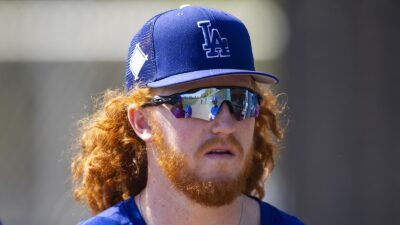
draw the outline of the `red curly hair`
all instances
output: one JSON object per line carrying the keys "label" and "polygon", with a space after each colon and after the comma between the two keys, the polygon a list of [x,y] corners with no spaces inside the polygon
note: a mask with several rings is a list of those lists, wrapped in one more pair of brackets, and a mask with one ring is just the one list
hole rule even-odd
{"label": "red curly hair", "polygon": [[[150,88],[136,88],[128,95],[121,91],[106,91],[102,97],[96,101],[96,111],[79,122],[80,133],[78,142],[81,150],[73,157],[71,166],[73,185],[73,193],[76,200],[84,202],[93,214],[103,211],[117,203],[137,194],[147,185],[147,156],[145,144],[133,131],[127,117],[127,109],[130,104],[141,105],[152,97]],[[255,90],[262,95],[263,99],[260,109],[260,115],[256,120],[254,136],[254,146],[252,168],[245,188],[242,192],[262,199],[265,193],[264,188],[265,181],[273,168],[278,149],[278,143],[283,137],[283,132],[278,120],[278,116],[284,107],[278,107],[277,98],[267,86],[258,83]]]}

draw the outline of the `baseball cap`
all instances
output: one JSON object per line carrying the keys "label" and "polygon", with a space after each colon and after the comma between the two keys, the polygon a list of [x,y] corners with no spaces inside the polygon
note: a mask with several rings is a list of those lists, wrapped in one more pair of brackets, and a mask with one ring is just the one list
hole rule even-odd
{"label": "baseball cap", "polygon": [[158,14],[145,23],[131,41],[128,53],[125,78],[125,87],[128,92],[137,84],[142,87],[158,88],[208,78],[227,75],[236,76],[251,75],[256,81],[264,83],[278,83],[278,78],[271,74],[255,70],[253,55],[251,45],[250,37],[244,24],[237,18],[223,11],[204,7],[184,5],[185,6]]}
{"label": "baseball cap", "polygon": [[212,102],[217,102],[218,101],[216,96],[213,96],[212,98]]}

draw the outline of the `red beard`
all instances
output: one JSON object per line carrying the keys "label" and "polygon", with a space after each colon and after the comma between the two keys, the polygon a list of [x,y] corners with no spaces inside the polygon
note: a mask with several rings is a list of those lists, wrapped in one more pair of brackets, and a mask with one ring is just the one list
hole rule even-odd
{"label": "red beard", "polygon": [[[188,165],[188,161],[183,153],[181,153],[172,148],[164,138],[158,126],[153,124],[153,129],[155,125],[157,128],[153,130],[153,143],[158,154],[158,162],[166,175],[176,189],[182,192],[189,198],[202,205],[209,206],[222,206],[230,203],[244,191],[246,186],[246,182],[251,170],[252,160],[253,154],[249,153],[245,157],[245,162],[243,167],[236,177],[224,178],[216,178],[206,179],[202,178]],[[243,148],[235,137],[229,136],[226,141],[219,138],[216,138],[208,140],[200,146],[197,152],[203,152],[206,147],[220,142],[224,142],[234,146],[244,154]]]}

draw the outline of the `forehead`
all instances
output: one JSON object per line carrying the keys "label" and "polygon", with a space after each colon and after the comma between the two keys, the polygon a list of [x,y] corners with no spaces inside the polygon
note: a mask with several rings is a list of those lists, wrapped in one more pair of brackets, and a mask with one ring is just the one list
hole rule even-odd
{"label": "forehead", "polygon": [[223,76],[205,79],[195,81],[176,85],[162,88],[157,88],[152,90],[155,95],[170,95],[176,93],[183,92],[192,89],[204,87],[215,86],[234,86],[252,88],[253,86],[253,81],[251,77],[252,76],[232,76],[226,75],[228,76]]}

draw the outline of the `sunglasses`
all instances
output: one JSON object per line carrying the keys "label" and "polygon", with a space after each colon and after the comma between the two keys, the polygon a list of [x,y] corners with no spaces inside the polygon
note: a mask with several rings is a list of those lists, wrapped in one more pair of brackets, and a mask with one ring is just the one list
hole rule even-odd
{"label": "sunglasses", "polygon": [[142,107],[155,106],[163,104],[167,104],[172,105],[171,112],[176,118],[196,118],[210,121],[214,120],[223,104],[226,103],[230,111],[238,121],[253,117],[255,118],[259,116],[260,105],[262,98],[259,94],[250,89],[242,87],[206,87],[204,88],[192,89],[187,91],[166,96],[155,96],[148,102],[143,104]]}

